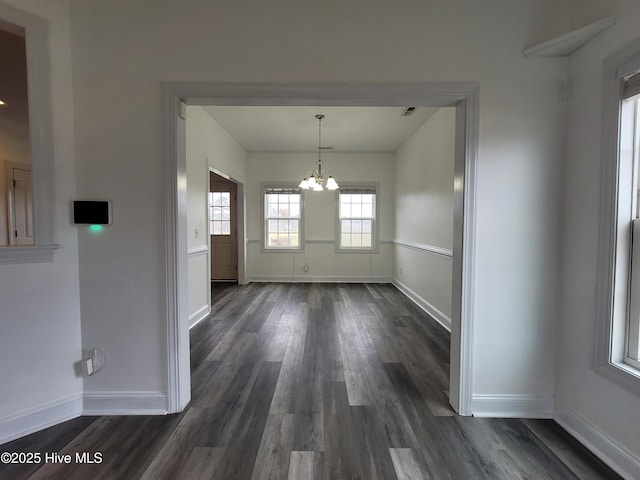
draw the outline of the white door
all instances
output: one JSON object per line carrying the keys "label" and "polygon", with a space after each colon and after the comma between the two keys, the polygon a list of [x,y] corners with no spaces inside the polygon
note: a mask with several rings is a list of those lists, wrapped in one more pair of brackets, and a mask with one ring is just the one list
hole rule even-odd
{"label": "white door", "polygon": [[11,245],[34,245],[33,218],[33,197],[31,173],[29,166],[19,167],[11,167],[11,175],[9,181],[9,236]]}

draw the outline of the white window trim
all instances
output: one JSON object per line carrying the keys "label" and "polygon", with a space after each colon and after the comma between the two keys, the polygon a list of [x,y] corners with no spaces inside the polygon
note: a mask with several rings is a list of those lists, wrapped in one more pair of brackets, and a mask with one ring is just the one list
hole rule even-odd
{"label": "white window trim", "polygon": [[[290,183],[276,182],[265,182],[261,184],[261,189],[260,193],[261,197],[261,251],[264,253],[279,253],[304,252],[305,243],[304,238],[304,219],[305,215],[304,208],[304,191],[298,188],[297,184],[294,182]],[[300,208],[299,231],[299,244],[298,248],[288,247],[267,247],[267,230],[266,223],[267,221],[265,199],[265,192],[267,188],[291,188],[300,190]]]}
{"label": "white window trim", "polygon": [[54,174],[50,68],[48,25],[46,21],[38,17],[6,5],[0,3],[0,19],[24,28],[26,43],[29,108],[29,127],[33,192],[35,246],[0,247],[0,264],[13,264],[50,262],[53,258],[53,251],[58,247],[54,241]]}
{"label": "white window trim", "polygon": [[341,182],[340,189],[360,188],[367,187],[373,187],[376,193],[375,204],[375,215],[373,223],[373,232],[372,247],[354,248],[356,247],[342,248],[341,245],[340,198],[340,190],[336,190],[335,199],[335,216],[336,220],[335,229],[335,253],[379,253],[379,217],[380,193],[379,182]]}
{"label": "white window trim", "polygon": [[640,68],[640,47],[636,44],[614,54],[604,61],[604,89],[601,184],[600,214],[598,256],[598,267],[596,283],[596,325],[593,360],[594,369],[602,375],[636,394],[640,394],[640,371],[624,362],[626,351],[626,337],[629,264],[628,240],[618,238],[619,221],[618,198],[619,194],[618,179],[620,165],[619,158],[620,112],[622,101],[622,79]]}

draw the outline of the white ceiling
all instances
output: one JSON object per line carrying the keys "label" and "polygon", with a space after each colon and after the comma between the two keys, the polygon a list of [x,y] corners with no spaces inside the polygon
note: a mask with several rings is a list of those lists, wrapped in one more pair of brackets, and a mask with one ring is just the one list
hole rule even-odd
{"label": "white ceiling", "polygon": [[298,152],[308,152],[317,151],[318,143],[318,121],[315,114],[325,114],[322,124],[322,147],[333,147],[333,152],[395,152],[400,145],[439,109],[419,106],[411,116],[401,116],[405,107],[331,107],[293,106],[282,107],[266,106],[202,106],[204,110],[216,121],[247,151]]}

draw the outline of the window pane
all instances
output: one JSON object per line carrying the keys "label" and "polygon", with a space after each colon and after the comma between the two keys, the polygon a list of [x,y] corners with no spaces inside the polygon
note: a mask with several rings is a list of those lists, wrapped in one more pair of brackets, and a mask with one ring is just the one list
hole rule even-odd
{"label": "window pane", "polygon": [[279,207],[278,212],[278,216],[281,217],[289,217],[289,209],[288,204],[280,204]]}
{"label": "window pane", "polygon": [[351,217],[351,207],[350,203],[341,204],[340,218],[344,218]]}
{"label": "window pane", "polygon": [[222,230],[220,222],[215,221],[214,223],[213,221],[213,234],[216,235],[220,235],[222,232]]}
{"label": "window pane", "polygon": [[351,210],[351,216],[354,217],[362,217],[362,205],[358,203],[359,204],[353,204]]}
{"label": "window pane", "polygon": [[342,232],[345,233],[350,233],[351,231],[351,220],[342,220],[341,222],[342,228]]}
{"label": "window pane", "polygon": [[361,239],[361,245],[364,247],[372,247],[372,238],[371,234],[362,234]]}
{"label": "window pane", "polygon": [[300,217],[300,207],[299,203],[292,203],[290,209],[290,216],[293,217]]}
{"label": "window pane", "polygon": [[284,232],[288,231],[289,227],[289,222],[286,220],[281,220],[279,221],[278,222],[278,231],[283,232]]}
{"label": "window pane", "polygon": [[230,220],[230,207],[221,207],[221,219],[226,220]]}
{"label": "window pane", "polygon": [[222,234],[225,235],[230,235],[231,231],[230,225],[231,227],[231,222],[229,221],[223,221],[221,222],[222,228]]}
{"label": "window pane", "polygon": [[372,233],[372,221],[368,220],[363,220],[361,224],[362,226],[362,230],[360,230],[364,233]]}
{"label": "window pane", "polygon": [[341,246],[344,247],[350,247],[351,245],[350,238],[351,238],[349,234],[343,233],[341,236]]}
{"label": "window pane", "polygon": [[362,217],[368,217],[372,218],[373,216],[373,205],[371,204],[363,204],[362,207]]}

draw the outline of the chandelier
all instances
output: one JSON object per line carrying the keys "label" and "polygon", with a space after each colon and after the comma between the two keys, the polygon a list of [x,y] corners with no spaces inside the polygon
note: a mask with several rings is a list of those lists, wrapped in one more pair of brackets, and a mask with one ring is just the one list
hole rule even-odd
{"label": "chandelier", "polygon": [[328,170],[323,170],[321,156],[321,152],[324,147],[321,146],[321,121],[325,118],[323,114],[318,114],[314,117],[319,121],[318,148],[318,153],[317,168],[307,173],[299,185],[300,189],[311,189],[315,191],[321,191],[325,188],[328,190],[335,190],[339,188],[339,186]]}

